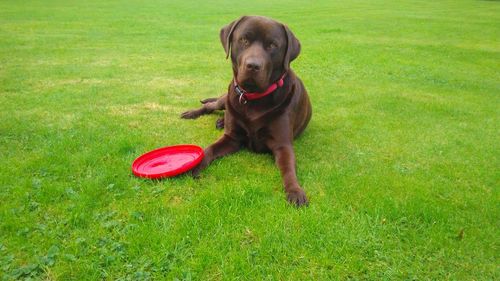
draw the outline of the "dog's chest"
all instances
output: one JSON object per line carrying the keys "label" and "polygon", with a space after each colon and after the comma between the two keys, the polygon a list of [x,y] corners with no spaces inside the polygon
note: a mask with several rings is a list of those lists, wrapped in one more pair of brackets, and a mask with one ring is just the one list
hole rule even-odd
{"label": "dog's chest", "polygon": [[266,143],[269,137],[269,131],[266,125],[256,121],[244,120],[240,120],[240,127],[242,128],[241,133],[244,134],[243,137],[245,146],[249,149],[256,152],[266,152],[270,150],[267,147]]}
{"label": "dog's chest", "polygon": [[270,132],[269,126],[275,116],[280,112],[271,110],[274,106],[263,103],[259,104],[255,102],[252,104],[240,104],[236,99],[229,107],[229,112],[225,112],[231,115],[230,119],[234,120],[238,128],[235,132],[241,137],[245,146],[249,149],[255,152],[270,152],[266,144],[271,135]]}

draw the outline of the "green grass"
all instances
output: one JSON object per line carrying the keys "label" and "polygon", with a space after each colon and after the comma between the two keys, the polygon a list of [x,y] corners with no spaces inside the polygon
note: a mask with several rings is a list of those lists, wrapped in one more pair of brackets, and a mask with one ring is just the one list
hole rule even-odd
{"label": "green grass", "polygon": [[[500,207],[499,186],[500,2],[489,1],[297,1],[105,1],[0,1],[0,279],[97,280],[134,280],[138,279],[249,280],[500,280],[499,236]],[[214,162],[197,181],[187,176],[159,181],[142,180],[131,176],[130,164],[137,155],[161,146],[192,142],[206,147],[220,136],[214,125],[218,115],[205,116],[195,121],[180,120],[179,113],[197,106],[200,99],[222,94],[231,79],[231,70],[218,39],[219,28],[243,14],[267,15],[288,24],[302,43],[302,53],[292,66],[310,92],[314,113],[310,125],[295,144],[299,180],[311,200],[308,208],[296,209],[286,203],[278,171],[271,156],[244,151]]]}

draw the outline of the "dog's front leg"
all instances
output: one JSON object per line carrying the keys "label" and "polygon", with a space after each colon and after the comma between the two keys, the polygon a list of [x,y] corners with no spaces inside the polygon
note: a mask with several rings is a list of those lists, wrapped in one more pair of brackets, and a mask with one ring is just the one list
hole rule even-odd
{"label": "dog's front leg", "polygon": [[280,170],[283,181],[285,191],[287,194],[287,200],[291,203],[297,206],[308,205],[308,200],[304,191],[300,186],[296,177],[295,158],[292,144],[287,144],[283,145],[279,145],[272,148],[273,155],[274,155],[276,164]]}
{"label": "dog's front leg", "polygon": [[204,151],[204,157],[201,163],[194,169],[192,173],[193,177],[197,178],[200,172],[205,168],[214,160],[218,158],[238,151],[241,147],[241,143],[235,139],[226,134],[224,134],[220,139],[211,145],[207,147]]}

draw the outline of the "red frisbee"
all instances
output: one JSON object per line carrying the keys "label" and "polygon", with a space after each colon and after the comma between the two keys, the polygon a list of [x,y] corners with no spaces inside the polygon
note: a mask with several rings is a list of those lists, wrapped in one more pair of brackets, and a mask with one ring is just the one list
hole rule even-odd
{"label": "red frisbee", "polygon": [[176,145],[174,146],[169,146],[160,148],[146,153],[135,159],[132,165],[132,170],[135,176],[155,179],[165,177],[172,177],[184,173],[197,166],[202,160],[204,156],[203,148],[195,145]]}

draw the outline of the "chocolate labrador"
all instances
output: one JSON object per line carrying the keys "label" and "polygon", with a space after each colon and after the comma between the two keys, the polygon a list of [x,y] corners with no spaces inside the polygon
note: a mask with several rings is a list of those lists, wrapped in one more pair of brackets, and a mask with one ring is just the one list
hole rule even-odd
{"label": "chocolate labrador", "polygon": [[308,201],[305,193],[299,184],[296,175],[293,140],[303,132],[311,118],[312,110],[309,98],[303,83],[290,68],[290,64],[300,53],[300,43],[287,26],[268,18],[259,16],[244,16],[222,28],[220,32],[220,39],[226,53],[226,58],[231,57],[233,73],[233,78],[229,85],[227,94],[217,98],[205,99],[201,108],[185,112],[181,116],[182,118],[193,119],[216,110],[225,110],[223,121],[218,120],[218,127],[224,127],[224,135],[218,140],[204,150],[205,156],[201,164],[194,169],[193,175],[196,176],[215,159],[239,151],[243,146],[255,152],[272,152],[281,173],[288,201],[298,206],[307,205]]}

